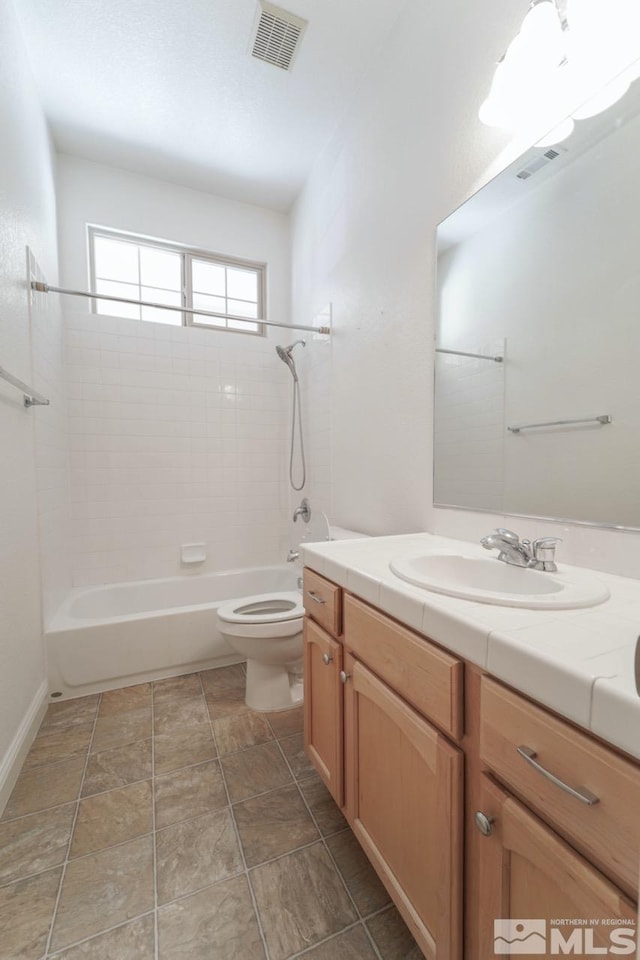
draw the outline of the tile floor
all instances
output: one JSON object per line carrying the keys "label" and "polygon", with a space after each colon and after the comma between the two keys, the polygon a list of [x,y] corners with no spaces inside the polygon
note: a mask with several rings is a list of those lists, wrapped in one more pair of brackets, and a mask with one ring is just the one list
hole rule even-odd
{"label": "tile floor", "polygon": [[234,666],[51,704],[0,822],[0,960],[285,960],[302,955],[309,960],[419,960],[422,956],[333,801],[308,762],[302,744],[302,709],[261,716],[244,705],[244,669]]}

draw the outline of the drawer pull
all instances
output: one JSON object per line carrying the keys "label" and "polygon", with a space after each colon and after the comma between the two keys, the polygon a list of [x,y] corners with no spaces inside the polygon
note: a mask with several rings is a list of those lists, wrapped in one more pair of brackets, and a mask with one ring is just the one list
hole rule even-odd
{"label": "drawer pull", "polygon": [[311,599],[317,603],[322,604],[326,604],[326,600],[320,597],[319,595],[312,591],[308,590],[307,594]]}
{"label": "drawer pull", "polygon": [[346,684],[350,678],[352,674],[348,674],[346,671],[342,670],[339,674],[340,679],[342,683],[342,684]]}
{"label": "drawer pull", "polygon": [[561,789],[576,799],[585,804],[591,806],[599,803],[599,798],[584,788],[575,789],[562,781],[551,773],[535,760],[537,755],[535,751],[529,747],[523,745],[516,748],[519,755],[538,772]]}
{"label": "drawer pull", "polygon": [[326,653],[324,653],[322,657],[323,662],[325,665],[329,665],[333,660],[333,658],[330,654]]}

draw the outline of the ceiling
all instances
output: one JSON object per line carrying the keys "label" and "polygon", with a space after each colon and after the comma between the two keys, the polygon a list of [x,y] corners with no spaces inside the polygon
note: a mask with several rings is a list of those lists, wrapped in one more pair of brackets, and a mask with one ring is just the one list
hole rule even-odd
{"label": "ceiling", "polygon": [[286,211],[297,195],[317,155],[330,136],[365,72],[384,56],[384,43],[407,0],[280,0],[279,6],[310,21],[290,73],[255,59],[248,52],[258,0],[36,0],[15,0],[33,70],[57,149],[64,152],[176,182],[194,188]]}

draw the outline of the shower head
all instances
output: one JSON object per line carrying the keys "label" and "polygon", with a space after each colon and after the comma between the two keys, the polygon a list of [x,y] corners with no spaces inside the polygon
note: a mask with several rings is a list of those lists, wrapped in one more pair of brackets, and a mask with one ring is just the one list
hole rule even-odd
{"label": "shower head", "polygon": [[288,367],[296,383],[298,380],[295,364],[291,355],[294,348],[299,344],[306,346],[306,341],[302,340],[296,341],[287,347],[283,347],[279,345],[275,347],[278,356]]}

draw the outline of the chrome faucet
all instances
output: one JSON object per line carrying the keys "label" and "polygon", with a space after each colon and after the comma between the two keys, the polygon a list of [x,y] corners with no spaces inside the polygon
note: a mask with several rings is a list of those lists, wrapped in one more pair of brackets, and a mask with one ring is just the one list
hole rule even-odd
{"label": "chrome faucet", "polygon": [[557,572],[557,566],[555,562],[555,549],[562,539],[549,537],[537,539],[532,542],[527,539],[520,540],[518,534],[503,528],[497,528],[493,533],[481,538],[481,544],[486,550],[498,549],[499,553],[497,559],[509,564],[536,570],[548,572]]}
{"label": "chrome faucet", "polygon": [[307,498],[303,498],[299,506],[295,510],[293,514],[293,521],[297,523],[298,517],[301,517],[305,523],[309,523],[311,516],[311,509],[309,501]]}
{"label": "chrome faucet", "polygon": [[286,559],[288,563],[295,562],[299,559],[299,552],[292,549],[289,549]]}

